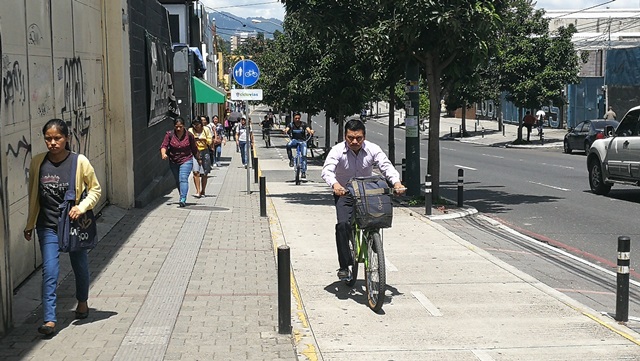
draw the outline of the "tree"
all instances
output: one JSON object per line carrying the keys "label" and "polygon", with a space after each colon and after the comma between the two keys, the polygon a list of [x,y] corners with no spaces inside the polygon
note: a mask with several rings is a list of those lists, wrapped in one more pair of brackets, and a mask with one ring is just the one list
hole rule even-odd
{"label": "tree", "polygon": [[[534,10],[532,0],[513,0],[511,9],[504,18],[504,34],[510,35],[500,37],[499,45],[500,51],[496,63],[500,77],[500,87],[506,94],[506,99],[514,103],[518,108],[531,109],[539,108],[551,101],[559,105],[563,105],[565,101],[561,94],[565,85],[577,82],[579,70],[579,60],[571,41],[572,35],[577,31],[573,25],[566,28],[562,27],[552,36],[549,32],[549,20],[544,17],[544,10]],[[522,142],[522,127],[518,132],[518,142]],[[519,114],[519,121],[522,122],[522,114]]]}

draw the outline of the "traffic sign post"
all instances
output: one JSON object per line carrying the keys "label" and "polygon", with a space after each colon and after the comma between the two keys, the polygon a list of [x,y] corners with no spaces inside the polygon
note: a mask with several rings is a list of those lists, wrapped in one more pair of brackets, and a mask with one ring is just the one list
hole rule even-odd
{"label": "traffic sign post", "polygon": [[[260,74],[259,68],[257,64],[251,60],[242,59],[236,63],[233,68],[233,77],[236,82],[245,89],[242,93],[238,92],[232,91],[232,99],[253,100],[262,100],[262,90],[259,89],[247,92],[245,88],[255,85],[258,81]],[[250,171],[251,161],[249,163],[251,147],[251,137],[252,125],[247,118],[247,123],[245,152],[247,163],[247,194],[251,194],[250,185]]]}
{"label": "traffic sign post", "polygon": [[259,68],[256,63],[251,60],[240,60],[234,65],[233,72],[233,77],[236,82],[243,87],[249,87],[256,84],[259,78],[260,74]]}

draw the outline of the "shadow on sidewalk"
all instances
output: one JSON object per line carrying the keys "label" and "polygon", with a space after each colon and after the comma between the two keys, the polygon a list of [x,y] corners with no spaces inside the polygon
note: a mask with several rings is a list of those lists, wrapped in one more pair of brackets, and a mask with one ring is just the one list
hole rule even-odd
{"label": "shadow on sidewalk", "polygon": [[311,204],[321,206],[333,206],[334,204],[333,197],[328,190],[326,194],[316,193],[301,193],[303,192],[295,193],[272,193],[268,194],[268,197],[278,198],[282,198],[286,203],[303,204],[307,205]]}

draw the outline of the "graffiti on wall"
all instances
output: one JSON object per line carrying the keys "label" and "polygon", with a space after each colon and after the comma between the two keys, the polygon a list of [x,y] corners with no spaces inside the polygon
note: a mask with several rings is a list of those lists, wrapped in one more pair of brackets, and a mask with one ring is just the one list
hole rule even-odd
{"label": "graffiti on wall", "polygon": [[82,60],[78,57],[65,59],[64,65],[58,69],[58,80],[63,82],[64,104],[61,110],[61,118],[69,125],[70,131],[70,146],[73,151],[87,155],[89,150],[89,131],[91,123],[91,118],[87,113],[86,85],[82,65]]}
{"label": "graffiti on wall", "polygon": [[16,145],[8,144],[6,154],[7,156],[12,155],[15,159],[19,157],[21,153],[21,150],[24,150],[24,155],[22,159],[25,179],[25,183],[28,182],[29,166],[29,162],[28,158],[31,153],[32,149],[31,145],[28,141],[24,135],[23,135],[21,140],[18,141]]}
{"label": "graffiti on wall", "polygon": [[41,44],[43,40],[42,34],[38,25],[36,24],[31,24],[28,28],[27,40],[29,45],[36,45],[36,46]]}
{"label": "graffiti on wall", "polygon": [[179,109],[177,105],[177,101],[174,95],[170,66],[169,49],[168,45],[161,43],[159,39],[146,32],[147,56],[148,60],[147,63],[149,83],[149,104],[148,127],[152,126],[166,119],[167,117],[179,115]]}
{"label": "graffiti on wall", "polygon": [[14,119],[16,105],[20,106],[24,106],[27,98],[26,89],[25,75],[23,72],[19,61],[10,61],[8,56],[2,55],[2,69],[3,77],[2,81],[3,101],[6,110],[11,112],[10,118]]}

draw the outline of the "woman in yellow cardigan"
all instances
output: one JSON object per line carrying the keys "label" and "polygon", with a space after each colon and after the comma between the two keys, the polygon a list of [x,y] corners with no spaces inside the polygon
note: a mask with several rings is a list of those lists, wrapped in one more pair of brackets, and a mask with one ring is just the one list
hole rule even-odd
{"label": "woman in yellow cardigan", "polygon": [[[43,262],[42,268],[43,278],[42,290],[44,322],[38,329],[41,334],[50,335],[55,334],[57,296],[56,291],[59,272],[59,258],[57,228],[57,222],[60,212],[58,207],[64,200],[64,196],[70,182],[71,176],[75,176],[76,192],[76,205],[69,212],[70,219],[75,219],[96,205],[101,195],[101,188],[89,161],[84,155],[78,154],[76,175],[71,174],[72,163],[69,159],[69,130],[66,123],[59,119],[52,119],[45,124],[42,131],[48,151],[34,156],[31,160],[29,182],[29,209],[27,223],[24,232],[25,239],[31,240],[34,227],[38,236]],[[69,254],[76,281],[76,296],[78,303],[75,313],[75,319],[81,319],[88,317],[89,311],[88,304],[89,276],[87,250],[80,250]],[[85,198],[80,200],[85,188],[87,192]]]}

